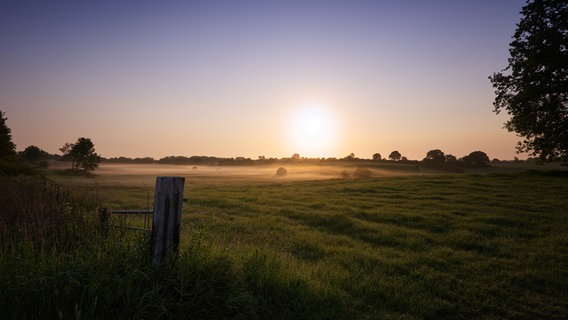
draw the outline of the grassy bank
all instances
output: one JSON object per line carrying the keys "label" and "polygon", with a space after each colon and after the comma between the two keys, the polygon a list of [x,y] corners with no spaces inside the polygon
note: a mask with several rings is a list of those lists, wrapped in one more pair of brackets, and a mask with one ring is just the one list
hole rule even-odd
{"label": "grassy bank", "polygon": [[[312,181],[216,179],[206,175],[189,176],[186,186],[180,258],[174,268],[155,270],[148,267],[145,239],[137,237],[84,245],[62,255],[49,248],[2,252],[0,264],[0,305],[7,306],[12,318],[54,316],[73,317],[79,313],[84,318],[151,318],[334,319],[361,318],[394,319],[456,319],[487,318],[562,319],[568,315],[568,234],[568,177],[562,172],[524,172],[509,174],[408,176]],[[100,176],[94,179],[62,177],[61,182],[80,190],[95,187],[108,206],[127,208],[146,206],[146,193],[152,190],[155,174]]]}

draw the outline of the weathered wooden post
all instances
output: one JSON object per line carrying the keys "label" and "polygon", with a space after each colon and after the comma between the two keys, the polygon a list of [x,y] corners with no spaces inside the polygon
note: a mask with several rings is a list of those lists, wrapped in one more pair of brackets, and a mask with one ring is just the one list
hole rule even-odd
{"label": "weathered wooden post", "polygon": [[107,208],[100,208],[99,211],[99,216],[100,230],[102,235],[106,238],[108,235],[108,225],[110,214],[110,210]]}
{"label": "weathered wooden post", "polygon": [[170,264],[177,254],[180,238],[180,233],[181,217],[183,198],[183,193],[185,178],[181,177],[157,177],[154,201],[154,209],[152,230],[151,243],[151,254],[152,266],[156,267],[165,264]]}

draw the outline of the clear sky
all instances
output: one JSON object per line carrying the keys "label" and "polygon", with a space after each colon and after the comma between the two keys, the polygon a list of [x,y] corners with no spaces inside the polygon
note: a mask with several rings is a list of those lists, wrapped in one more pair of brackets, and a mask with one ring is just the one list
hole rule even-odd
{"label": "clear sky", "polygon": [[410,159],[423,159],[429,150],[439,149],[458,158],[477,150],[485,151],[490,158],[513,159],[518,137],[502,128],[508,115],[494,115],[492,103],[494,95],[488,76],[506,67],[509,45],[525,0],[408,0],[246,1],[33,1],[5,0],[0,3],[0,110],[5,111],[18,151],[33,144],[51,153],[59,153],[58,148],[81,137],[91,138],[98,153],[105,157],[151,157],[204,155],[226,157],[288,157],[295,153],[309,157],[343,157],[351,153],[362,158],[371,158],[377,151],[385,158],[394,149]]}

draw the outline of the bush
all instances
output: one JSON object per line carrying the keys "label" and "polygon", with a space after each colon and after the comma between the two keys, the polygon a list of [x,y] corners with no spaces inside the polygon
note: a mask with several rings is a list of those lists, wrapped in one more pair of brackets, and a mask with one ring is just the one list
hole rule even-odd
{"label": "bush", "polygon": [[38,174],[38,170],[23,162],[15,160],[0,160],[0,176],[7,176],[30,175]]}

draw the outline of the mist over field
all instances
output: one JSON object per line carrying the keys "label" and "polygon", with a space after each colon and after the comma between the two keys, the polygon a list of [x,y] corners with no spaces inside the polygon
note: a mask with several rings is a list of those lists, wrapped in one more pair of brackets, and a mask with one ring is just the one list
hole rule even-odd
{"label": "mist over field", "polygon": [[[272,180],[277,181],[290,181],[336,179],[353,177],[358,166],[340,165],[284,165],[234,166],[205,166],[183,165],[153,164],[102,164],[97,170],[96,175],[100,177],[110,177],[120,175],[141,176],[141,175],[164,176],[183,176],[191,178],[200,178],[207,177],[232,180],[268,181]],[[418,166],[394,166],[390,169],[374,168],[367,168],[371,177],[386,177],[415,175],[420,173]],[[288,173],[284,176],[276,176],[276,170],[281,167],[285,168]],[[63,169],[67,168],[65,163],[55,164],[54,169]]]}
{"label": "mist over field", "polygon": [[[410,176],[436,174],[446,174],[449,172],[412,164],[408,165],[395,163],[379,164],[322,164],[318,165],[308,164],[285,164],[241,166],[206,165],[156,164],[135,164],[113,163],[102,163],[96,172],[95,177],[108,178],[115,176],[183,176],[191,178],[209,178],[233,180],[265,181],[291,181],[337,179],[356,178]],[[466,168],[463,172],[474,173],[482,173],[515,172],[523,170],[564,170],[568,168],[556,164],[540,165],[517,163],[508,163],[489,167],[473,168]],[[68,162],[53,162],[52,169],[62,171],[69,168]],[[278,168],[285,168],[287,173],[284,177],[276,174]],[[361,174],[361,170],[368,171]]]}

